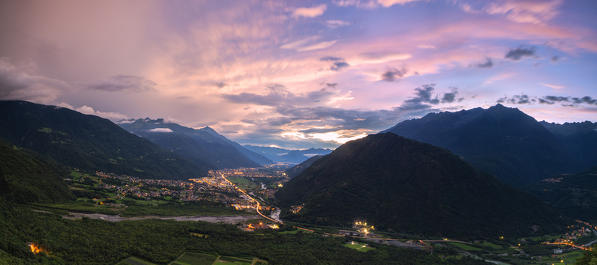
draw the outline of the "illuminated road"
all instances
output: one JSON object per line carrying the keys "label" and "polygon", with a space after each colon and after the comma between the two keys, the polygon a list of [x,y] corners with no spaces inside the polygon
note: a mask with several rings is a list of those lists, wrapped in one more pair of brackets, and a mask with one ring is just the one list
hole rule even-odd
{"label": "illuminated road", "polygon": [[548,245],[552,245],[569,246],[575,248],[576,248],[587,251],[591,251],[591,248],[589,247],[581,246],[573,244],[575,243],[567,242],[545,242],[542,244]]}
{"label": "illuminated road", "polygon": [[238,191],[242,193],[247,196],[251,200],[256,203],[256,212],[262,217],[266,219],[275,223],[283,224],[284,223],[280,220],[276,220],[269,217],[265,215],[260,212],[261,205],[260,202],[248,194],[247,192],[240,188],[235,184],[227,179],[224,174],[220,173],[220,176],[228,183],[232,186]]}

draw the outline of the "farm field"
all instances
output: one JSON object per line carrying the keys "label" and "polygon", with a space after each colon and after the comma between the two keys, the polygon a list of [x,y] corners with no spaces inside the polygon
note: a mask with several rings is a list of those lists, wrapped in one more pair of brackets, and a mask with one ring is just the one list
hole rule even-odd
{"label": "farm field", "polygon": [[173,265],[209,265],[213,264],[217,257],[218,256],[210,254],[202,253],[195,253],[185,252],[175,260],[172,262],[168,264]]}
{"label": "farm field", "polygon": [[366,252],[376,249],[372,247],[371,248],[368,244],[352,241],[344,244],[344,246],[358,251],[361,252]]}
{"label": "farm field", "polygon": [[224,256],[214,255],[216,254],[200,253],[186,252],[181,255],[175,260],[168,264],[171,265],[243,265],[264,264],[268,262],[254,258],[253,259]]}
{"label": "farm field", "polygon": [[117,263],[117,265],[155,265],[155,264],[141,259],[136,257],[130,257],[126,259],[121,261],[122,262]]}

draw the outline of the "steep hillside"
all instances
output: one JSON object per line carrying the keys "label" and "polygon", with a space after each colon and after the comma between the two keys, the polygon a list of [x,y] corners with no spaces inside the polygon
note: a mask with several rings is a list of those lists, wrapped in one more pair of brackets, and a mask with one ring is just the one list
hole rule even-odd
{"label": "steep hillside", "polygon": [[207,168],[194,165],[170,152],[165,151],[149,141],[129,133],[110,121],[93,115],[86,115],[65,108],[36,104],[24,101],[0,101],[0,137],[15,145],[29,149],[41,154],[46,159],[53,160],[61,164],[89,171],[101,170],[121,174],[125,174],[141,177],[188,177],[206,174]]}
{"label": "steep hillside", "polygon": [[597,168],[586,172],[575,174],[567,174],[545,179],[536,184],[531,187],[530,191],[539,198],[565,214],[572,218],[590,221],[597,221]]}
{"label": "steep hillside", "polygon": [[561,144],[566,150],[570,157],[573,163],[577,165],[574,169],[585,170],[592,167],[597,167],[597,123],[587,121],[583,122],[558,124],[556,123],[549,123],[542,121],[541,124],[556,136]]}
{"label": "steep hillside", "polygon": [[206,164],[213,168],[225,168],[256,167],[271,163],[267,158],[246,149],[240,145],[224,137],[209,127],[205,127],[200,129],[194,129],[160,119],[153,120],[147,118],[119,124],[125,129],[154,143],[199,165]]}
{"label": "steep hillside", "polygon": [[[275,196],[285,210],[285,218],[294,221],[333,225],[348,225],[357,219],[364,219],[380,228],[403,233],[458,237],[494,237],[498,235],[531,234],[538,230],[544,232],[553,229],[560,220],[553,212],[537,199],[506,186],[490,176],[480,173],[458,157],[443,149],[411,140],[389,133],[384,133],[345,143],[330,154],[314,162],[312,166],[286,184]],[[290,213],[287,208],[304,203],[304,208],[297,214]]]}
{"label": "steep hillside", "polygon": [[299,175],[305,170],[310,167],[313,163],[322,157],[324,157],[320,155],[316,155],[306,160],[299,164],[292,167],[285,171],[288,177],[293,178]]}
{"label": "steep hillside", "polygon": [[35,154],[4,143],[0,140],[0,197],[13,202],[52,202],[68,200],[74,197],[63,180],[64,176],[69,175],[66,170],[37,158]]}

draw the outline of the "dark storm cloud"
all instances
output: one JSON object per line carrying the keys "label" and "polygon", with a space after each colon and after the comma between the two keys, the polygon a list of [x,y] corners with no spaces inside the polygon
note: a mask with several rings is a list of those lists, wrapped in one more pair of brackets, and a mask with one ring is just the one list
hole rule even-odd
{"label": "dark storm cloud", "polygon": [[458,93],[457,88],[453,88],[452,92],[445,93],[442,98],[441,102],[444,103],[450,103],[454,102]]}
{"label": "dark storm cloud", "polygon": [[391,82],[403,77],[407,72],[407,71],[404,67],[401,69],[391,68],[389,69],[381,75],[381,79],[385,81]]}
{"label": "dark storm cloud", "polygon": [[154,90],[157,84],[152,81],[139,76],[129,75],[118,75],[114,76],[108,80],[95,84],[89,85],[88,88],[92,89],[112,92],[123,91],[131,91],[138,92]]}
{"label": "dark storm cloud", "polygon": [[23,89],[28,87],[34,83],[27,80],[20,80],[16,78],[8,72],[0,71],[0,98],[4,99],[5,98],[9,95],[15,92]]}
{"label": "dark storm cloud", "polygon": [[29,100],[43,103],[47,103],[57,98],[61,91],[66,91],[69,89],[69,85],[62,81],[36,74],[29,73],[12,65],[6,58],[0,58],[0,99],[12,99]]}
{"label": "dark storm cloud", "polygon": [[341,61],[343,62],[335,62],[330,66],[330,70],[337,71],[342,70],[340,69],[345,68],[349,66],[349,64],[345,62]]}
{"label": "dark storm cloud", "polygon": [[563,106],[572,107],[584,104],[587,105],[597,105],[597,98],[593,98],[590,96],[579,97],[561,96],[547,96],[536,98],[538,97],[530,97],[527,95],[516,95],[509,97],[505,97],[498,99],[497,103],[523,104],[539,103],[540,104],[548,104],[550,105],[558,103]]}
{"label": "dark storm cloud", "polygon": [[482,68],[491,68],[493,66],[493,62],[491,58],[486,58],[486,61],[482,63],[477,64],[477,67]]}
{"label": "dark storm cloud", "polygon": [[296,95],[288,90],[283,85],[276,84],[268,86],[269,92],[264,95],[252,93],[230,94],[225,94],[221,96],[227,100],[234,103],[244,103],[271,106],[285,105],[290,104],[292,105],[297,104],[305,104],[325,101],[337,94],[336,92],[323,88],[319,90],[313,91],[305,95]]}
{"label": "dark storm cloud", "polygon": [[501,103],[518,104],[527,104],[534,103],[538,100],[535,98],[531,98],[527,95],[522,94],[520,95],[516,95],[509,97],[504,97],[497,100],[497,103]]}
{"label": "dark storm cloud", "polygon": [[[434,94],[435,84],[427,84],[422,86],[415,89],[415,97],[405,100],[399,108],[403,110],[422,110],[431,108],[431,105],[436,105],[442,103],[451,103],[456,101],[456,97],[458,93],[457,88],[451,88],[451,92],[444,93],[441,97],[441,101],[439,98],[439,94]],[[457,100],[461,101],[462,99]]]}
{"label": "dark storm cloud", "polygon": [[505,56],[504,58],[514,60],[519,60],[524,57],[528,57],[536,55],[535,54],[535,48],[533,47],[524,47],[522,46],[517,48],[509,50]]}
{"label": "dark storm cloud", "polygon": [[[279,117],[265,119],[243,120],[244,123],[252,124],[256,128],[255,136],[260,133],[275,131],[277,133],[282,132],[281,127],[288,126],[303,128],[300,132],[305,134],[322,133],[344,130],[380,130],[388,128],[403,119],[417,117],[436,110],[432,107],[440,104],[454,102],[458,93],[456,88],[452,88],[453,91],[440,95],[433,94],[435,88],[432,84],[414,88],[415,96],[403,102],[400,106],[387,110],[367,110],[347,109],[324,106],[317,106],[309,107],[301,102],[329,97],[325,89],[312,92],[304,96],[298,96],[288,93],[272,92],[273,95],[257,95],[244,93],[239,95],[229,95],[225,98],[234,102],[251,103],[267,103],[275,101],[283,104],[269,104],[275,108],[275,112]],[[279,100],[283,98],[287,100]]]}
{"label": "dark storm cloud", "polygon": [[434,84],[428,84],[417,88],[415,88],[415,92],[416,96],[405,101],[400,107],[401,109],[406,110],[419,110],[428,108],[431,106],[428,104],[438,104],[440,100],[436,97],[432,99],[432,94],[434,90]]}
{"label": "dark storm cloud", "polygon": [[585,96],[581,98],[572,98],[572,101],[577,104],[581,104],[586,103],[586,104],[597,105],[597,99],[593,99],[593,98],[589,96]]}
{"label": "dark storm cloud", "polygon": [[345,60],[344,58],[331,56],[328,56],[320,58],[320,61],[332,62],[332,64],[329,69],[333,71],[338,71],[349,66],[350,66]]}
{"label": "dark storm cloud", "polygon": [[567,102],[569,101],[569,97],[557,96],[545,96],[543,99],[550,102]]}
{"label": "dark storm cloud", "polygon": [[305,107],[281,106],[277,108],[277,112],[282,115],[289,117],[296,123],[299,121],[306,125],[325,125],[330,126],[335,130],[339,130],[343,129],[350,130],[368,128],[385,128],[393,120],[399,117],[397,110],[376,110],[372,111],[358,110],[353,110],[329,107]]}
{"label": "dark storm cloud", "polygon": [[344,61],[344,59],[340,57],[328,56],[324,56],[326,57],[321,57],[320,60],[323,61]]}
{"label": "dark storm cloud", "polygon": [[552,96],[546,96],[540,99],[541,104],[542,103],[548,104],[561,103],[565,103],[569,105],[567,106],[581,105],[579,104],[597,105],[597,98],[592,98],[591,96],[577,97]]}

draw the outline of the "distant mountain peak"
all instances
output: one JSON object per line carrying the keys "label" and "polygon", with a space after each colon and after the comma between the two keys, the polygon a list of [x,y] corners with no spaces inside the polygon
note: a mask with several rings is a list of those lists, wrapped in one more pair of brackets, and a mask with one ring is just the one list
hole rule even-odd
{"label": "distant mountain peak", "polygon": [[[445,148],[461,156],[473,165],[493,174],[502,180],[511,184],[521,184],[526,185],[546,176],[562,173],[571,170],[575,171],[594,164],[595,151],[590,148],[597,140],[593,140],[591,133],[594,128],[588,123],[566,124],[562,125],[539,122],[517,108],[506,107],[500,103],[486,109],[478,108],[454,112],[443,112],[435,114],[430,114],[422,118],[404,121],[387,130],[399,135]],[[565,139],[559,139],[560,135],[579,135],[580,132],[586,134],[585,138]]]}
{"label": "distant mountain peak", "polygon": [[217,131],[212,128],[208,126],[204,126],[204,127],[199,130],[202,130],[208,132],[214,133],[219,135],[219,133],[217,133]]}
{"label": "distant mountain peak", "polygon": [[173,122],[160,118],[155,119],[143,118],[131,123],[120,123],[122,127],[135,134],[145,138],[157,144],[163,148],[170,150],[192,162],[202,164],[208,164],[213,168],[224,168],[255,167],[272,162],[262,156],[252,152],[235,143],[208,126],[198,129],[183,126]]}
{"label": "distant mountain peak", "polygon": [[490,107],[489,109],[512,109],[510,108],[505,106],[500,103],[499,103],[495,105]]}

